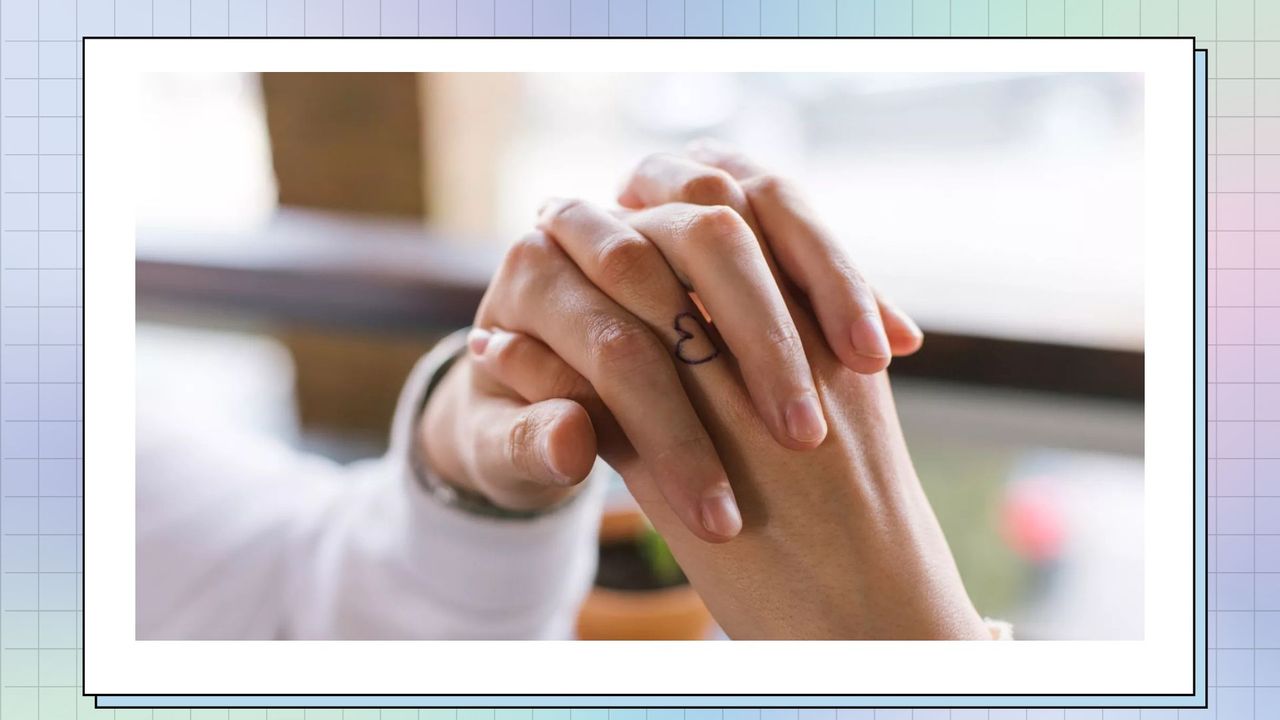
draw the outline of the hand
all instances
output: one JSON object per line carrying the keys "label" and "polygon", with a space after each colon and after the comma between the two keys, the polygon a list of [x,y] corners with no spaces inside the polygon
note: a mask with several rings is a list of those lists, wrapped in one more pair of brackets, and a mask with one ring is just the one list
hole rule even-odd
{"label": "hand", "polygon": [[[721,627],[734,639],[991,639],[987,629],[968,598],[942,532],[917,479],[899,427],[885,374],[859,375],[842,366],[830,351],[822,349],[816,321],[805,317],[798,323],[803,340],[815,348],[814,369],[832,429],[819,449],[801,453],[772,444],[734,367],[714,360],[694,373],[688,388],[732,479],[744,518],[743,532],[732,542],[712,545],[695,538],[669,508],[651,471],[632,454],[601,453],[622,475],[639,503],[666,541]],[[493,376],[531,402],[556,396],[555,378],[572,377],[575,372],[546,345],[524,334],[494,331],[502,339],[500,352],[485,351],[474,359],[480,372]],[[593,406],[590,389],[578,388],[578,396]]]}
{"label": "hand", "polygon": [[[725,631],[737,638],[988,638],[987,630],[968,599],[943,536],[916,477],[895,414],[886,376],[853,373],[836,357],[812,313],[784,288],[783,294],[801,337],[832,429],[818,450],[800,453],[768,441],[770,432],[754,407],[742,373],[724,356],[681,368],[680,377],[733,482],[746,524],[735,542],[712,546],[698,541],[672,509],[661,488],[661,477],[634,456],[601,445],[601,455],[622,473],[633,493],[664,536]],[[503,331],[505,352],[477,354],[476,367],[532,402],[554,396],[545,379],[558,377],[588,408],[596,405],[585,379],[538,338]],[[718,340],[713,330],[703,339],[688,325],[664,327],[660,317],[673,317],[661,298],[670,297],[671,277],[655,272],[637,275],[632,290],[631,308],[674,348],[689,341],[706,342],[698,357],[710,357]],[[671,212],[687,211],[682,205],[633,213],[627,218],[644,237],[689,225],[671,221]],[[610,232],[583,232],[586,224],[547,225],[559,241],[587,246],[608,243]],[[668,242],[687,242],[678,231]]]}
{"label": "hand", "polygon": [[[483,300],[469,344],[471,353],[446,374],[427,406],[422,431],[428,464],[446,481],[480,491],[499,505],[551,502],[584,476],[598,450],[616,457],[639,455],[662,480],[658,485],[682,522],[703,541],[724,541],[738,534],[742,522],[732,491],[711,441],[684,393],[671,352],[645,324],[590,282],[560,246],[538,231],[522,239],[508,253]],[[560,398],[561,405],[541,411],[539,403],[529,405],[476,369],[480,358],[519,356],[522,346],[507,344],[510,335],[497,329],[511,328],[538,338],[564,359],[566,371],[543,378],[551,398]],[[663,264],[674,290],[668,299],[685,312],[697,309]],[[526,422],[520,412],[542,412],[540,422]],[[559,493],[549,491],[548,476],[560,479]],[[577,419],[591,417],[589,426]],[[812,411],[820,424],[821,411]]]}
{"label": "hand", "polygon": [[[630,282],[644,272],[661,270],[667,292],[662,301],[674,310],[663,325],[685,312],[694,318],[697,308],[654,248],[610,214],[582,204],[560,203],[547,216],[606,221],[613,229],[609,253],[552,241],[540,232],[526,237],[508,253],[478,311],[472,346],[484,349],[470,358],[502,354],[504,336],[486,331],[503,327],[529,334],[554,349],[573,371],[555,377],[557,397],[574,399],[585,410],[592,410],[594,439],[601,452],[638,454],[653,471],[664,497],[690,531],[707,541],[724,541],[738,534],[742,522],[732,491],[709,437],[685,395],[676,365],[684,366],[646,323],[591,281],[580,267],[611,278],[601,282],[616,295],[625,295]],[[468,413],[468,406],[442,399],[439,413],[434,397],[427,410],[427,455],[433,466],[450,481],[468,469],[449,456],[453,451],[449,442],[436,442],[456,413]],[[810,404],[805,432],[812,446],[825,434],[821,411],[802,355],[803,390],[797,400]],[[775,302],[788,327],[791,321],[775,285],[760,303]],[[778,337],[794,337],[794,330],[783,330]],[[570,253],[590,252],[575,262]],[[636,249],[653,251],[651,257],[637,254]],[[741,262],[749,267],[753,257],[747,254]],[[472,366],[462,365],[460,375]]]}
{"label": "hand", "polygon": [[[582,399],[570,384],[589,388],[597,409],[592,434],[584,434],[559,456],[565,465],[583,466],[581,452],[598,444],[612,453],[639,454],[653,473],[666,500],[690,530],[706,541],[723,541],[736,535],[742,523],[734,496],[712,444],[683,390],[680,374],[717,351],[700,323],[702,306],[723,319],[717,328],[750,382],[756,405],[774,439],[793,449],[811,449],[825,438],[826,425],[805,354],[763,248],[741,216],[727,208],[672,204],[646,211],[652,225],[644,237],[608,212],[581,202],[556,201],[543,211],[540,226],[558,238],[554,241],[539,233],[525,238],[509,252],[477,314],[474,347],[492,341],[485,331],[502,327],[527,333],[553,348],[577,374],[553,397]],[[449,373],[429,406],[424,428],[428,460],[436,471],[452,483],[482,491],[502,505],[553,495],[544,488],[556,451],[526,452],[502,423],[477,422],[471,410],[477,399],[502,393],[500,388],[486,387],[465,362]],[[539,478],[512,474],[513,458],[542,458]],[[477,476],[486,466],[506,471],[496,480]],[[503,406],[510,422],[524,421],[508,403]],[[553,411],[580,418],[579,410],[563,405]],[[515,484],[523,491],[512,498],[508,486]],[[654,282],[661,283],[661,293],[648,294]],[[507,431],[506,441],[493,440],[492,435]],[[678,344],[667,344],[666,336],[675,332]],[[540,427],[561,427],[545,419]]]}
{"label": "hand", "polygon": [[730,207],[744,219],[758,238],[775,274],[790,279],[815,311],[828,345],[848,368],[867,374],[886,369],[892,356],[910,355],[920,349],[924,336],[911,318],[873,289],[826,228],[819,222],[793,185],[719,142],[703,139],[690,144],[690,158],[661,153],[645,158],[627,180],[618,200],[622,206],[635,209],[675,202]]}
{"label": "hand", "polygon": [[[691,530],[708,540],[723,540],[736,534],[741,520],[722,468],[670,365],[685,366],[693,356],[687,352],[708,341],[685,337],[680,345],[664,351],[667,362],[655,361],[657,344],[642,322],[589,284],[572,295],[584,303],[565,302],[536,293],[527,298],[532,285],[545,289],[549,283],[525,282],[533,265],[562,278],[561,285],[583,285],[580,271],[566,271],[566,249],[594,282],[612,295],[626,296],[633,279],[675,267],[684,286],[697,285],[699,306],[685,301],[685,288],[670,283],[667,298],[679,298],[680,311],[655,332],[697,332],[698,309],[722,310],[724,339],[741,364],[757,406],[776,440],[799,450],[818,444],[827,432],[804,354],[774,278],[769,250],[757,243],[748,223],[724,206],[707,208],[677,207],[655,210],[655,228],[643,239],[610,216],[582,203],[560,203],[544,216],[544,228],[556,223],[590,234],[600,230],[612,234],[605,249],[570,242],[547,248],[544,237],[531,236],[511,250],[476,320],[481,327],[507,325],[566,347],[565,358],[593,382],[581,381],[594,394],[599,385],[608,391],[608,405],[597,397],[597,422],[617,452],[635,453],[632,442],[648,460],[666,496]],[[527,495],[559,497],[539,486],[546,480],[512,473],[513,458],[548,458],[557,452],[532,453],[517,449],[521,438],[533,442],[520,425],[501,442],[490,437],[506,428],[488,421],[471,433],[474,400],[454,400],[457,395],[484,396],[501,391],[482,385],[466,389],[470,366],[463,362],[447,377],[429,407],[424,429],[429,462],[451,483],[483,491],[499,504],[528,503]],[[817,290],[833,304],[848,303],[849,276],[837,274],[804,281],[818,302]],[[565,466],[583,467],[582,453],[594,446],[600,427],[571,440],[566,432],[560,459]],[[901,315],[909,347],[908,352],[919,346],[919,330]],[[506,470],[498,480],[480,478],[475,474],[485,466]],[[628,369],[638,352],[645,373],[634,378]],[[514,498],[492,484],[517,485],[524,491]],[[585,322],[571,316],[586,309],[598,311]],[[877,368],[865,365],[866,358],[855,356],[853,363],[868,372]],[[580,417],[578,410],[562,405],[553,411]],[[556,316],[570,320],[565,327],[554,327]],[[482,459],[484,452],[500,453],[499,459]],[[543,416],[539,428],[557,427]],[[651,423],[654,416],[679,422]],[[473,344],[484,344],[488,338],[477,334]],[[543,466],[541,477],[557,474]],[[564,232],[570,240],[582,233]],[[690,331],[665,326],[686,325]],[[630,292],[632,301],[646,301]]]}
{"label": "hand", "polygon": [[[597,455],[596,436],[591,419],[582,405],[566,398],[571,390],[551,379],[545,399],[530,403],[482,372],[476,372],[469,355],[459,358],[436,386],[417,430],[426,461],[433,472],[451,485],[481,496],[507,510],[528,511],[550,508],[566,499],[589,474]],[[491,343],[488,333],[475,332],[468,339],[471,355],[485,352],[504,353],[501,338]]]}

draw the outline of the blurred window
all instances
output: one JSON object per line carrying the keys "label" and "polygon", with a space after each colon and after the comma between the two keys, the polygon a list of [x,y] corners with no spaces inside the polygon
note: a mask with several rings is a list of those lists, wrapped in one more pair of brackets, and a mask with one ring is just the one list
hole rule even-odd
{"label": "blurred window", "polygon": [[610,203],[622,178],[645,153],[678,150],[690,139],[707,134],[735,143],[767,166],[799,181],[821,216],[872,280],[928,327],[952,332],[1134,350],[1143,348],[1142,77],[1123,74],[814,74],[546,74],[522,76],[524,92],[515,114],[522,120],[507,141],[500,178],[498,229],[502,238],[518,238],[545,195],[575,195]]}
{"label": "blurred window", "polygon": [[[427,95],[429,130],[448,119],[449,137],[432,137],[427,144],[434,221],[468,243],[478,233],[508,243],[530,228],[536,208],[549,195],[573,195],[609,203],[626,173],[648,152],[676,151],[691,138],[709,134],[739,145],[770,167],[800,181],[816,209],[874,282],[928,327],[949,332],[1131,350],[1143,348],[1142,77],[1123,74],[609,74],[441,75]],[[231,231],[252,228],[269,216],[275,205],[275,186],[256,75],[155,75],[142,78],[141,158],[148,180],[137,194],[140,226]]]}
{"label": "blurred window", "polygon": [[257,227],[269,217],[276,204],[276,191],[257,75],[228,73],[184,74],[159,73],[140,76],[138,155],[142,181],[135,198],[138,225],[144,228],[222,232],[242,231]]}

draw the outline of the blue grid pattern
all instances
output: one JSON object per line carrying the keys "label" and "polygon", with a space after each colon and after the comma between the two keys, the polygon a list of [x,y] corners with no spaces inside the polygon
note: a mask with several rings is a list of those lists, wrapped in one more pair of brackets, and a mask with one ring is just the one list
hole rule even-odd
{"label": "blue grid pattern", "polygon": [[[1211,52],[1210,114],[1211,230],[1210,247],[1210,605],[1210,710],[1206,711],[1145,710],[587,711],[536,711],[537,720],[600,720],[681,720],[851,720],[855,718],[1270,718],[1280,716],[1280,482],[1274,458],[1280,456],[1271,382],[1280,382],[1275,347],[1280,341],[1280,310],[1266,308],[1267,264],[1278,223],[1280,127],[1280,3],[1260,0],[368,0],[2,0],[0,18],[0,272],[0,717],[59,718],[108,715],[118,718],[382,718],[423,717],[438,720],[531,720],[529,711],[297,710],[97,710],[80,693],[81,364],[80,37],[84,35],[829,35],[1196,35]],[[1228,233],[1249,251],[1225,267],[1216,248]],[[1247,280],[1251,296],[1221,304],[1222,291]],[[1219,194],[1217,184],[1229,176],[1234,184]]]}

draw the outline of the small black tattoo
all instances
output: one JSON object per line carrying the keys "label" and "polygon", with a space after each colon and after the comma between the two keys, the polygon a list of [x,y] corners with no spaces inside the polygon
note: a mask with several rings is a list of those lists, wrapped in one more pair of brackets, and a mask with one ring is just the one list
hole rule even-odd
{"label": "small black tattoo", "polygon": [[[699,316],[691,312],[682,312],[675,317],[673,326],[679,338],[674,347],[674,354],[681,361],[689,365],[695,365],[708,362],[719,356],[719,351]],[[685,344],[692,341],[691,347]]]}

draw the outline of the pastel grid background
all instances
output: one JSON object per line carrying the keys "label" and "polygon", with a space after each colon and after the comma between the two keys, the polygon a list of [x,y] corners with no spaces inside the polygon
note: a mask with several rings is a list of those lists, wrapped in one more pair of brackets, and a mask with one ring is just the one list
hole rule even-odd
{"label": "pastel grid background", "polygon": [[[0,0],[0,145],[0,229],[0,382],[0,716],[6,719],[95,717],[134,718],[430,718],[434,720],[721,720],[844,720],[852,718],[1280,718],[1280,0],[646,0],[23,0]],[[81,394],[81,302],[80,37],[84,35],[456,35],[1082,35],[1195,35],[1210,52],[1209,191],[1209,431],[1210,709],[1206,711],[1068,710],[691,711],[319,710],[97,710],[80,694]]]}

